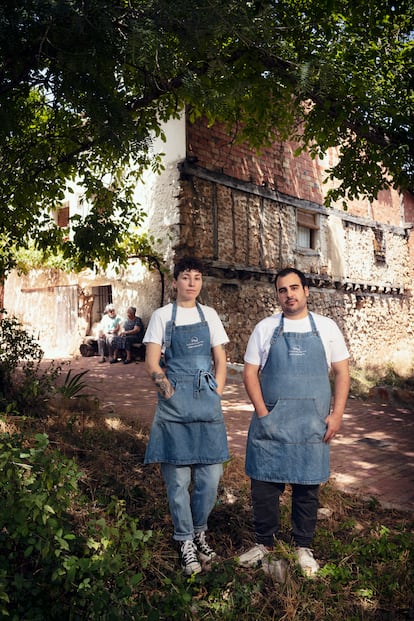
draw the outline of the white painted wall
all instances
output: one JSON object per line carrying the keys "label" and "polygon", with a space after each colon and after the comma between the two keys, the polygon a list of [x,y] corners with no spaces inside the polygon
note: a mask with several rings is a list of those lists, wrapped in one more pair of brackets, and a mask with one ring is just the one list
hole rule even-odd
{"label": "white painted wall", "polygon": [[153,143],[153,153],[164,153],[163,160],[165,169],[161,175],[155,175],[150,171],[146,171],[143,177],[143,182],[137,185],[136,195],[137,201],[141,204],[148,215],[144,227],[161,242],[157,245],[167,265],[171,266],[174,245],[178,242],[179,237],[178,224],[179,215],[178,210],[179,178],[177,166],[186,156],[186,138],[185,117],[184,113],[180,118],[171,120],[164,128],[167,139],[165,143],[158,137]]}
{"label": "white painted wall", "polygon": [[[85,327],[83,320],[76,321],[78,310],[74,293],[79,285],[85,294],[92,293],[92,286],[111,285],[113,301],[120,315],[125,316],[128,306],[134,306],[146,325],[151,314],[161,303],[161,286],[159,272],[150,272],[138,259],[131,259],[127,267],[118,272],[112,267],[98,274],[87,270],[78,275],[69,275],[53,271],[53,283],[49,269],[42,274],[38,269],[35,274],[21,277],[14,270],[5,282],[4,303],[9,315],[14,315],[30,332],[35,334],[45,353],[46,358],[63,357],[79,353],[79,346],[83,339]],[[135,200],[147,215],[142,228],[160,242],[155,243],[155,248],[167,268],[171,268],[174,247],[178,239],[178,210],[179,178],[178,165],[186,156],[185,114],[178,119],[172,120],[163,127],[167,141],[155,138],[152,147],[153,153],[163,153],[163,164],[165,169],[159,176],[150,170],[146,171],[141,182],[136,185]],[[68,192],[65,200],[69,202],[70,214],[79,213],[86,214],[87,205],[82,198],[82,189],[78,186],[72,186],[73,192]],[[62,301],[62,292],[71,283],[71,295]],[[166,274],[166,302],[169,294],[169,280]],[[67,306],[62,326],[62,304]]]}

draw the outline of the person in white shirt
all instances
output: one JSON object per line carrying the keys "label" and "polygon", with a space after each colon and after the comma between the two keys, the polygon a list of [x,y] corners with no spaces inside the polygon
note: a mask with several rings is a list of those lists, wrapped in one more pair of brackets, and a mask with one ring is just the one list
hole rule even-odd
{"label": "person in white shirt", "polygon": [[144,339],[146,346],[146,369],[158,389],[158,401],[145,457],[145,463],[160,463],[166,487],[174,529],[174,539],[180,543],[181,566],[185,576],[201,572],[202,564],[210,564],[217,554],[206,541],[207,521],[216,501],[218,485],[223,469],[222,464],[229,459],[227,438],[221,404],[221,399],[226,377],[226,357],[225,348],[228,338],[220,319],[214,309],[198,303],[197,299],[202,287],[203,265],[196,257],[184,257],[175,265],[173,285],[177,294],[175,301],[155,311],[150,320]]}
{"label": "person in white shirt", "polygon": [[[283,312],[260,321],[251,334],[244,357],[244,384],[255,409],[250,423],[246,453],[246,474],[250,475],[256,545],[238,558],[242,566],[257,565],[271,553],[280,523],[279,501],[287,483],[292,486],[292,533],[298,562],[306,576],[314,576],[320,568],[311,549],[317,518],[319,484],[329,479],[329,444],[340,428],[349,389],[349,354],[343,336],[336,323],[330,318],[308,311],[307,305],[309,290],[305,275],[297,269],[287,268],[278,273],[275,280],[277,296]],[[334,398],[331,404],[330,371],[334,381]]]}
{"label": "person in white shirt", "polygon": [[100,358],[99,363],[105,363],[105,355],[107,351],[109,355],[111,355],[111,346],[113,341],[118,334],[120,329],[122,318],[116,314],[116,310],[113,304],[107,304],[104,311],[104,314],[99,325],[98,332],[98,351]]}

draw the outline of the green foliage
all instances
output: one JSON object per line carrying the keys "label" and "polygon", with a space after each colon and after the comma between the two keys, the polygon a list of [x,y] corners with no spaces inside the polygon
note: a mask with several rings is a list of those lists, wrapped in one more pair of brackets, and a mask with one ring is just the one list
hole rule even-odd
{"label": "green foliage", "polygon": [[[122,264],[127,259],[120,242],[128,233],[130,224],[140,226],[143,216],[132,195],[144,167],[162,170],[161,158],[150,150],[154,135],[164,139],[160,123],[177,116],[186,105],[190,119],[204,114],[210,122],[224,121],[234,139],[247,140],[257,149],[273,141],[275,137],[300,139],[316,158],[330,146],[339,145],[342,159],[332,173],[340,182],[330,196],[334,200],[362,193],[371,197],[391,182],[404,188],[414,185],[413,96],[414,45],[412,37],[413,3],[406,0],[394,3],[313,0],[256,1],[210,0],[207,6],[197,0],[94,1],[86,3],[80,0],[28,0],[21,4],[6,0],[0,6],[0,146],[0,195],[4,208],[0,214],[0,276],[16,264],[15,249],[33,245],[47,256],[59,252],[70,269],[108,265],[112,259]],[[71,223],[73,237],[57,227],[51,215],[62,201],[69,182],[78,181],[93,209],[86,215],[75,215]]]}
{"label": "green foliage", "polygon": [[55,382],[61,371],[61,367],[52,362],[44,371],[39,367],[43,356],[43,351],[35,338],[26,331],[15,317],[8,318],[5,309],[1,310],[3,317],[0,323],[0,405],[9,414],[36,416],[44,416],[47,410],[46,404],[54,390]]}
{"label": "green foliage", "polygon": [[369,367],[359,368],[352,365],[350,370],[351,378],[351,393],[353,397],[366,398],[374,387],[382,386],[400,388],[409,392],[414,390],[414,366],[411,364],[411,371],[408,376],[406,371],[403,375],[400,370],[399,372],[392,364],[380,365],[370,365]]}
{"label": "green foliage", "polygon": [[4,435],[0,439],[0,518],[2,525],[0,536],[0,613],[2,618],[31,621],[62,619],[81,619],[112,620],[129,619],[136,606],[134,602],[137,588],[143,580],[143,572],[149,557],[144,548],[152,533],[141,531],[136,521],[126,515],[123,503],[114,499],[107,509],[108,521],[100,516],[90,517],[84,522],[74,523],[73,512],[84,510],[86,515],[93,515],[92,507],[84,507],[85,500],[80,493],[78,485],[81,474],[73,461],[65,458],[59,452],[48,450],[48,438],[42,434],[36,435],[31,444],[28,438]]}
{"label": "green foliage", "polygon": [[410,592],[414,581],[414,572],[411,564],[414,548],[413,533],[405,529],[392,529],[380,523],[374,523],[370,531],[363,537],[357,536],[353,524],[345,523],[338,525],[343,534],[341,538],[334,538],[331,532],[320,529],[317,536],[319,546],[322,541],[331,549],[331,558],[338,560],[326,563],[321,571],[321,577],[328,579],[331,591],[340,595],[347,591],[358,601],[364,602],[367,610],[378,608],[389,611],[388,615],[395,614],[395,618],[402,618],[407,611],[409,604],[405,601],[406,593]]}
{"label": "green foliage", "polygon": [[[379,503],[366,502],[339,492],[331,485],[322,486],[321,503],[331,508],[332,516],[317,526],[315,549],[323,567],[318,577],[310,581],[303,577],[295,563],[290,537],[290,498],[283,498],[280,541],[275,554],[288,560],[288,578],[284,585],[276,583],[260,569],[242,569],[233,559],[236,551],[252,537],[249,497],[241,459],[239,476],[228,470],[237,466],[235,457],[224,473],[223,493],[229,483],[236,500],[228,503],[224,492],[210,518],[211,538],[221,557],[209,570],[189,579],[183,576],[169,536],[171,528],[164,488],[157,469],[149,467],[143,475],[142,460],[145,449],[141,424],[124,423],[120,428],[107,428],[99,417],[93,426],[91,419],[83,434],[53,424],[53,443],[43,434],[1,435],[0,440],[0,519],[4,526],[0,533],[0,617],[16,621],[57,621],[61,619],[100,621],[143,619],[150,621],[254,621],[280,619],[337,621],[338,617],[358,621],[402,621],[408,618],[414,602],[413,523],[410,514],[383,509]],[[72,452],[82,464],[83,474],[73,460],[50,448],[52,443]]]}
{"label": "green foliage", "polygon": [[87,382],[82,381],[82,377],[89,371],[87,370],[77,373],[72,376],[72,371],[70,368],[66,375],[64,382],[61,386],[57,387],[56,392],[60,394],[65,398],[72,399],[78,397],[86,397],[85,393],[82,393],[83,389],[87,387]]}
{"label": "green foliage", "polygon": [[12,375],[21,361],[35,361],[39,362],[43,356],[43,352],[37,341],[22,328],[22,324],[14,317],[10,318],[6,317],[6,312],[3,308],[0,312],[3,316],[0,322],[0,399],[4,399],[10,394],[11,380]]}
{"label": "green foliage", "polygon": [[47,251],[42,251],[34,246],[33,242],[29,242],[28,247],[20,247],[14,251],[15,266],[19,273],[27,274],[32,269],[57,269],[68,272],[73,270],[73,261],[64,259],[62,251],[56,250],[54,254],[49,250]]}
{"label": "green foliage", "polygon": [[404,376],[396,370],[392,364],[387,364],[381,378],[381,383],[391,386],[398,387],[414,388],[414,363],[411,368],[411,373],[410,377]]}
{"label": "green foliage", "polygon": [[48,404],[50,396],[54,392],[56,381],[61,373],[61,367],[51,362],[47,368],[41,368],[40,362],[27,361],[22,363],[19,375],[13,374],[9,385],[8,408],[9,411],[13,410],[18,415],[43,418],[47,415]]}

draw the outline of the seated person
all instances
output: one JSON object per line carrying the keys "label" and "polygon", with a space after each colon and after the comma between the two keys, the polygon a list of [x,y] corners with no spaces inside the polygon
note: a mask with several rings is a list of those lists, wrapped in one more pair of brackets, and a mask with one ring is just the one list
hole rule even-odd
{"label": "seated person", "polygon": [[124,322],[123,326],[117,337],[113,339],[111,347],[113,351],[113,356],[110,362],[113,363],[117,362],[118,358],[118,350],[124,349],[126,353],[126,357],[123,364],[129,364],[132,360],[132,346],[136,343],[141,343],[144,335],[143,323],[140,317],[136,316],[136,307],[129,307],[127,310],[127,318]]}
{"label": "seated person", "polygon": [[105,362],[105,355],[106,349],[111,350],[112,341],[120,331],[122,318],[116,314],[117,313],[113,304],[108,304],[105,308],[104,314],[98,328],[98,352],[100,356],[100,363]]}

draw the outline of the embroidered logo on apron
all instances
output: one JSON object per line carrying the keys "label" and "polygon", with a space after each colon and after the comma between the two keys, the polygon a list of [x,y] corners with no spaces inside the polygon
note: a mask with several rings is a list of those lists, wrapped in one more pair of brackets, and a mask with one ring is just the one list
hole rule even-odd
{"label": "embroidered logo on apron", "polygon": [[194,337],[191,337],[190,341],[186,343],[186,347],[189,349],[200,348],[198,347],[203,347],[204,343],[204,341],[199,339],[197,336],[192,336]]}
{"label": "embroidered logo on apron", "polygon": [[302,356],[306,355],[306,350],[304,349],[299,345],[298,345],[290,348],[288,354],[289,352],[289,356]]}

